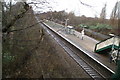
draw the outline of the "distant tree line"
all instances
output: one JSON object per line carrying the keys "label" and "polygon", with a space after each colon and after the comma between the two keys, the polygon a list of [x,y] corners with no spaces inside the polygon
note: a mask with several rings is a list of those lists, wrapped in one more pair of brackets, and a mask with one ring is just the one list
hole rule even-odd
{"label": "distant tree line", "polygon": [[51,20],[58,23],[65,25],[65,19],[69,18],[67,19],[69,19],[68,21],[68,25],[76,26],[80,26],[78,25],[83,24],[87,26],[99,26],[99,23],[101,27],[102,25],[101,30],[103,27],[103,29],[107,28],[105,29],[110,29],[110,32],[116,34],[117,36],[119,32],[118,31],[118,9],[120,6],[119,7],[120,2],[116,2],[115,6],[111,12],[111,14],[110,19],[106,19],[106,7],[107,5],[105,4],[101,11],[99,19],[98,17],[93,18],[91,17],[86,17],[85,15],[79,16],[75,16],[75,14],[73,12],[67,13],[64,11],[58,11],[58,12],[56,11],[52,12],[54,11],[45,12],[40,14],[36,14],[39,15],[41,19],[46,19]]}

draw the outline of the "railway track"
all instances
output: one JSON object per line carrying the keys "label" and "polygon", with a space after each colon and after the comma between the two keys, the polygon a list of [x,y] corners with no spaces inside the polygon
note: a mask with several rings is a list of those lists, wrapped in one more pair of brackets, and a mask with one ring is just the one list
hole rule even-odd
{"label": "railway track", "polygon": [[[106,78],[110,78],[113,73],[108,70],[93,60],[89,57],[82,53],[85,53],[81,51],[71,44],[64,39],[55,32],[48,27],[48,25],[46,25],[43,21],[41,24],[45,30],[46,30],[48,34],[50,34],[57,42],[66,52],[82,69],[83,67],[83,69],[91,78],[95,80],[99,78],[105,79]],[[88,59],[90,60],[85,60]],[[93,62],[88,62],[91,61]],[[101,71],[102,69],[102,73]],[[79,53],[81,54],[78,54]],[[93,64],[90,64],[91,63]]]}
{"label": "railway track", "polygon": [[[69,55],[70,55],[71,58],[80,66],[85,70],[83,71],[86,71],[91,78],[96,79],[100,78],[105,79],[106,78],[110,78],[112,74],[109,70],[105,69],[104,67],[100,65],[95,65],[98,67],[102,69],[99,70],[93,67],[90,63],[86,61],[85,57],[81,57],[77,54],[77,50],[73,49],[73,46],[75,49],[75,47],[63,39],[63,38],[53,31],[48,27],[46,26],[49,26],[44,23],[41,23],[44,25],[44,29],[47,30],[47,31],[57,42],[67,53]],[[95,62],[94,62],[95,61],[89,60],[93,62],[92,63],[99,64]],[[104,70],[101,74],[101,71],[100,70]],[[83,53],[83,52],[79,50],[79,52]],[[87,55],[86,58],[89,58]],[[104,72],[105,70],[105,74]]]}

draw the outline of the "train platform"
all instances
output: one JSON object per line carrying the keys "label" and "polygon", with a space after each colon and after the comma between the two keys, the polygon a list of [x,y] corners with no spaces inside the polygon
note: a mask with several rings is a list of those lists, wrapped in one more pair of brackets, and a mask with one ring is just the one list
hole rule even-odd
{"label": "train platform", "polygon": [[94,52],[94,50],[96,43],[100,42],[86,35],[84,35],[83,41],[81,38],[81,33],[74,30],[71,30],[75,33],[74,34],[66,33],[66,30],[64,26],[53,22],[51,21],[45,21],[45,24],[51,29],[65,39],[76,47],[81,50],[90,57],[92,58],[99,63],[108,69],[112,72],[114,73],[116,69],[117,66],[116,65],[113,61],[113,63],[110,63],[109,56],[109,54],[99,54]]}

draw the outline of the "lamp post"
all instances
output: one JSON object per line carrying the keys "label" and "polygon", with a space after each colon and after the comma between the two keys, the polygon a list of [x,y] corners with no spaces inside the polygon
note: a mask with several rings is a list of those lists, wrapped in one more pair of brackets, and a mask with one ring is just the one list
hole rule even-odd
{"label": "lamp post", "polygon": [[65,31],[67,34],[67,23],[69,19],[65,19]]}
{"label": "lamp post", "polygon": [[67,21],[70,19],[65,19],[65,26],[67,26]]}

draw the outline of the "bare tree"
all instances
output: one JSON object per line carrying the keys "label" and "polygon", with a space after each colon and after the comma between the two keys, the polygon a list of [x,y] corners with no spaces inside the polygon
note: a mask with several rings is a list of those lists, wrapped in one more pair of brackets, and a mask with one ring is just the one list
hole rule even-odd
{"label": "bare tree", "polygon": [[[20,10],[17,10],[16,12],[13,11],[16,9],[15,6],[12,6],[11,2],[10,3],[11,5],[10,5],[10,8],[9,5],[6,5],[6,3],[4,1],[2,5],[3,6],[3,17],[2,18],[3,18],[3,27],[2,27],[2,31],[4,33],[8,32],[8,31],[12,25],[14,24],[16,20],[20,18],[23,17],[23,14],[25,14],[28,9],[29,9],[29,5],[26,2],[19,3],[17,5],[21,5],[22,6],[23,5],[23,9],[21,9],[22,7],[20,8]],[[11,10],[12,7],[15,8]],[[6,7],[8,10],[5,10]],[[14,13],[13,13],[14,12]]]}
{"label": "bare tree", "polygon": [[114,31],[115,34],[119,35],[119,29],[120,23],[119,25],[120,21],[120,17],[119,19],[120,15],[119,16],[120,13],[120,0],[118,3],[117,1],[112,11],[110,18],[110,23],[113,27]]}
{"label": "bare tree", "polygon": [[116,2],[116,3],[112,11],[111,16],[110,18],[113,19],[117,19],[118,17],[118,8],[120,4],[120,2]]}
{"label": "bare tree", "polygon": [[106,3],[102,9],[100,16],[100,18],[104,20],[105,18],[106,20],[106,5],[107,7]]}

